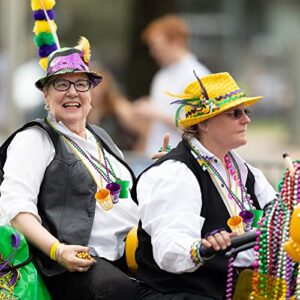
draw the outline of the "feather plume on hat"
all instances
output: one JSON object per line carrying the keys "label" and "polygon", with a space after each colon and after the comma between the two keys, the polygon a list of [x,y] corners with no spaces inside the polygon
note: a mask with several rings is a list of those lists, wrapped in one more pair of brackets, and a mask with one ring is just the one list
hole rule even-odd
{"label": "feather plume on hat", "polygon": [[60,48],[59,42],[56,31],[57,31],[57,27],[55,21],[54,22],[55,14],[53,8],[55,4],[55,0],[31,0],[31,7],[33,11],[33,16],[35,23],[33,31],[35,34],[34,40],[35,44],[38,48],[38,53],[40,57],[40,66],[45,70],[47,69],[48,61],[48,56],[54,51]]}
{"label": "feather plume on hat", "polygon": [[93,88],[102,81],[102,76],[96,72],[89,69],[89,63],[91,58],[90,45],[89,41],[85,37],[81,37],[75,47],[60,47],[58,38],[56,33],[57,27],[54,21],[55,14],[53,8],[55,4],[55,0],[31,0],[31,5],[33,12],[33,16],[35,23],[33,31],[35,35],[34,41],[39,50],[38,51],[40,58],[41,56],[40,63],[41,67],[46,71],[46,75],[36,81],[35,86],[42,91],[51,76],[69,73],[83,73],[87,74],[92,83]]}
{"label": "feather plume on hat", "polygon": [[81,36],[78,42],[78,44],[75,48],[80,50],[82,52],[82,56],[84,61],[88,66],[91,57],[90,44],[86,37]]}

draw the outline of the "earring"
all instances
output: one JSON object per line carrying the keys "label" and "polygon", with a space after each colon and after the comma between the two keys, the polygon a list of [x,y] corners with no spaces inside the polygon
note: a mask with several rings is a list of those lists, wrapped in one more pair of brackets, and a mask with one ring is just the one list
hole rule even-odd
{"label": "earring", "polygon": [[49,111],[50,107],[49,109],[49,104],[47,102],[44,106],[44,109],[47,111]]}

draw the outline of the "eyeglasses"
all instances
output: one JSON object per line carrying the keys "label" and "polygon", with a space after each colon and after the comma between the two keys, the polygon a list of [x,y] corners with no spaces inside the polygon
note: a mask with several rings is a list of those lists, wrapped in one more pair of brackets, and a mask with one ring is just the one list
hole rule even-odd
{"label": "eyeglasses", "polygon": [[245,116],[250,117],[251,113],[251,111],[247,109],[245,109],[237,108],[229,112],[225,112],[223,113],[229,116],[234,119],[238,120],[239,119],[244,115],[247,115]]}
{"label": "eyeglasses", "polygon": [[78,80],[74,82],[65,79],[61,79],[57,78],[59,79],[55,79],[51,82],[54,88],[59,91],[65,91],[69,90],[72,84],[73,84],[76,91],[81,92],[85,92],[89,90],[90,90],[92,84],[91,81],[82,79],[83,80]]}

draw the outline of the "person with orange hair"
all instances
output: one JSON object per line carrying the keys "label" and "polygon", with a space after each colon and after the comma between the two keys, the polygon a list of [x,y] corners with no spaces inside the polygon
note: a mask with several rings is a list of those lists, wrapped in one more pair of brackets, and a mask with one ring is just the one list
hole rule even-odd
{"label": "person with orange hair", "polygon": [[210,71],[202,63],[197,60],[196,56],[191,53],[188,47],[189,30],[187,25],[182,18],[173,14],[168,14],[157,19],[150,23],[143,31],[141,37],[142,41],[146,43],[149,49],[150,54],[157,63],[161,69],[155,75],[152,81],[149,96],[142,97],[135,103],[135,111],[142,121],[147,121],[148,128],[148,132],[145,138],[144,152],[148,155],[155,153],[161,144],[161,138],[166,132],[170,132],[170,143],[175,146],[180,140],[180,134],[173,123],[174,108],[170,106],[170,100],[164,93],[165,90],[171,90],[176,93],[182,91],[186,84],[192,80],[192,69],[196,70],[200,77],[210,73]]}

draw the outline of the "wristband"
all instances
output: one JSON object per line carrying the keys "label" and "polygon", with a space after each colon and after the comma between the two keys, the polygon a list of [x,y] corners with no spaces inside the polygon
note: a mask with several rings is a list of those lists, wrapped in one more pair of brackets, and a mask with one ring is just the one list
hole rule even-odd
{"label": "wristband", "polygon": [[57,259],[56,255],[57,251],[60,246],[61,245],[59,241],[56,241],[52,246],[50,250],[50,255],[49,255],[52,260],[57,261]]}
{"label": "wristband", "polygon": [[192,260],[196,267],[199,267],[204,264],[205,261],[204,260],[201,256],[200,252],[201,244],[201,240],[196,240],[191,247],[190,254]]}

